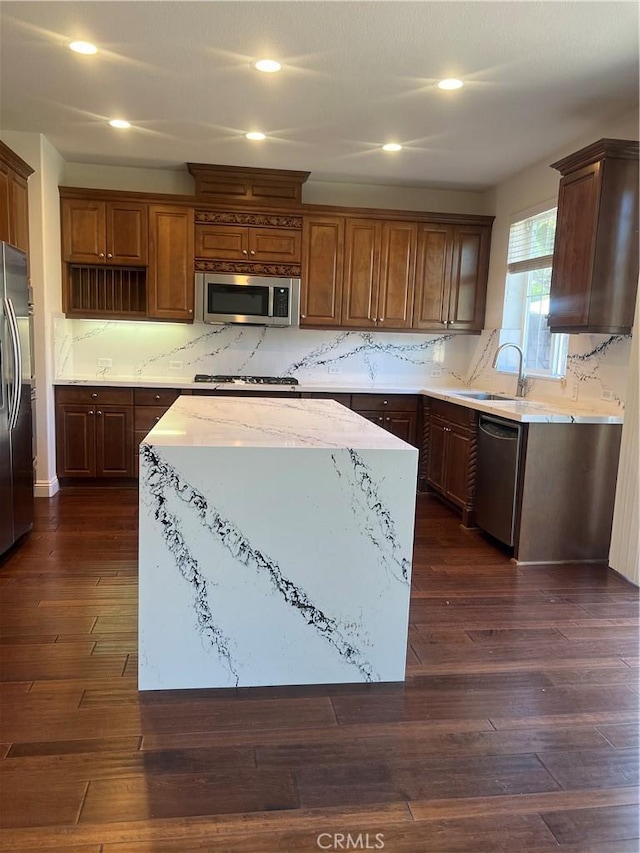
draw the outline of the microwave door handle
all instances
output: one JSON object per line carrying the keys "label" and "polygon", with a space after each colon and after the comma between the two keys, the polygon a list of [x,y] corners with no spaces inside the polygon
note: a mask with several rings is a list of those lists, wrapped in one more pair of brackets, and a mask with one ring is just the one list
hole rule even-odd
{"label": "microwave door handle", "polygon": [[268,288],[268,304],[267,317],[273,317],[274,309],[274,290],[276,289],[271,284]]}
{"label": "microwave door handle", "polygon": [[9,298],[4,298],[4,305],[7,318],[12,347],[14,366],[14,378],[12,390],[12,399],[9,404],[9,430],[14,430],[17,424],[19,411],[22,379],[22,357],[20,345],[18,326],[12,300]]}

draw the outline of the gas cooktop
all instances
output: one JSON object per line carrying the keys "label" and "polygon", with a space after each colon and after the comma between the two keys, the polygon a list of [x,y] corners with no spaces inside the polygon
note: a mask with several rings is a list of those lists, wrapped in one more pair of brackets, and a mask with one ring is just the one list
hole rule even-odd
{"label": "gas cooktop", "polygon": [[195,382],[202,382],[218,384],[254,384],[287,385],[298,385],[298,380],[293,377],[250,376],[215,375],[197,374],[194,379]]}

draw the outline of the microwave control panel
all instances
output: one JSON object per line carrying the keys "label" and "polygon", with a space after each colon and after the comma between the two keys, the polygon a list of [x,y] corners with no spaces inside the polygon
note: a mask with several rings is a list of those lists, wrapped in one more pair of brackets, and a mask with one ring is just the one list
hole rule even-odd
{"label": "microwave control panel", "polygon": [[273,316],[278,317],[287,318],[289,314],[289,288],[274,287],[273,302]]}

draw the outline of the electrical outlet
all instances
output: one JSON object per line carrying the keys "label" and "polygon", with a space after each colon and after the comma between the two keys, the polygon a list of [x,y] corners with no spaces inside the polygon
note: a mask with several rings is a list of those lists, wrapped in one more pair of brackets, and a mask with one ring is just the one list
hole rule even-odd
{"label": "electrical outlet", "polygon": [[615,395],[611,389],[604,389],[603,387],[601,394],[601,398],[606,401],[612,401],[615,399]]}
{"label": "electrical outlet", "polygon": [[177,370],[182,368],[183,366],[183,362],[181,361],[170,361],[169,364],[169,369],[173,370]]}
{"label": "electrical outlet", "polygon": [[432,367],[430,371],[430,377],[434,378],[443,376],[443,369],[440,367]]}
{"label": "electrical outlet", "polygon": [[571,394],[571,398],[574,402],[578,400],[579,392],[579,388],[578,384],[576,384],[572,387]]}
{"label": "electrical outlet", "polygon": [[338,364],[336,363],[329,363],[327,366],[327,372],[330,374],[339,374],[340,372],[340,368]]}
{"label": "electrical outlet", "polygon": [[98,368],[111,368],[112,366],[112,359],[110,358],[98,358],[97,363]]}

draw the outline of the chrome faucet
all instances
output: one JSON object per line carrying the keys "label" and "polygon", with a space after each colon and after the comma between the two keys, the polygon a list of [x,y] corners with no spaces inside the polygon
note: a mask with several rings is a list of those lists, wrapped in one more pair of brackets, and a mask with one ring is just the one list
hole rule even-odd
{"label": "chrome faucet", "polygon": [[522,349],[518,344],[507,342],[500,345],[496,351],[493,359],[492,366],[495,370],[498,360],[500,354],[505,348],[512,347],[516,349],[519,355],[519,364],[517,386],[516,397],[524,397],[527,389],[527,378],[523,371],[524,358]]}

